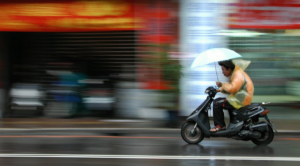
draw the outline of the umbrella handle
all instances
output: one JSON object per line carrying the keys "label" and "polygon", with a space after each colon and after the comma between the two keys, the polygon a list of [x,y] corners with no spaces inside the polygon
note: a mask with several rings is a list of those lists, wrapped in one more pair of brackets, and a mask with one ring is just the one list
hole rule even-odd
{"label": "umbrella handle", "polygon": [[215,69],[218,82],[219,82],[217,71],[216,64],[216,62],[214,62],[215,66]]}

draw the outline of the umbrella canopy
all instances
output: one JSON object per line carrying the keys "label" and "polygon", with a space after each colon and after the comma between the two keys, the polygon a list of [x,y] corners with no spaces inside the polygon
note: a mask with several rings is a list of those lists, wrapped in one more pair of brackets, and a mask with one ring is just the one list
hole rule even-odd
{"label": "umbrella canopy", "polygon": [[237,58],[242,56],[234,51],[226,48],[214,48],[203,52],[199,55],[196,57],[191,66],[191,68],[202,66],[211,63],[226,60]]}

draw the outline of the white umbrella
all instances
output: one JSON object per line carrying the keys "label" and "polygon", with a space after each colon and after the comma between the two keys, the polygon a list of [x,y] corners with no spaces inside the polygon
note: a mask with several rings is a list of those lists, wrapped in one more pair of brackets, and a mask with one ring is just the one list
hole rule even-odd
{"label": "white umbrella", "polygon": [[212,48],[214,49],[210,49],[203,52],[195,58],[191,66],[191,68],[202,66],[207,64],[220,61],[233,59],[236,58],[242,57],[241,55],[232,50],[225,48]]}

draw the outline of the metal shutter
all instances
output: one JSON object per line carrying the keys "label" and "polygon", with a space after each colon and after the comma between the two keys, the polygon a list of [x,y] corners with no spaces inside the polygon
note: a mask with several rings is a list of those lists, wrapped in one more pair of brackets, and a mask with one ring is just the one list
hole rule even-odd
{"label": "metal shutter", "polygon": [[10,70],[11,76],[11,82],[18,82],[41,83],[45,84],[49,83],[54,79],[45,73],[45,69],[49,69],[49,63],[58,63],[56,66],[56,70],[64,70],[63,65],[59,65],[58,61],[59,62],[69,63],[72,62],[82,69],[89,78],[96,78],[104,76],[114,78],[115,80],[124,79],[134,81],[135,77],[132,75],[124,75],[124,73],[128,73],[135,74],[136,57],[135,48],[135,31],[116,31],[112,32],[74,32],[46,33],[36,32],[32,33],[24,32],[12,32],[9,34],[10,54],[9,52],[11,66]]}

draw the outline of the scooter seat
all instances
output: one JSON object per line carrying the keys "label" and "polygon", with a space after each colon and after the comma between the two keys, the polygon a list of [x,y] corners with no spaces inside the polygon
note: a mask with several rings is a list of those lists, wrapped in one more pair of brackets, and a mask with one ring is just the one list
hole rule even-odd
{"label": "scooter seat", "polygon": [[239,109],[233,110],[232,113],[234,115],[238,115],[238,114],[247,110],[251,110],[251,109],[256,107],[260,105],[258,104],[250,104],[250,105],[243,107],[242,107]]}

